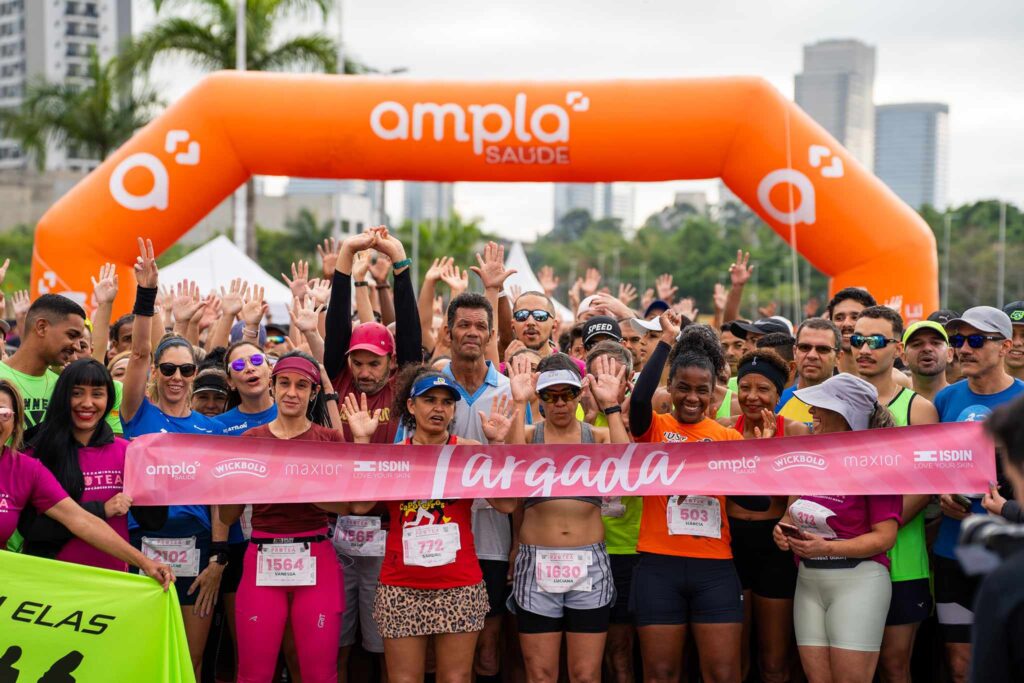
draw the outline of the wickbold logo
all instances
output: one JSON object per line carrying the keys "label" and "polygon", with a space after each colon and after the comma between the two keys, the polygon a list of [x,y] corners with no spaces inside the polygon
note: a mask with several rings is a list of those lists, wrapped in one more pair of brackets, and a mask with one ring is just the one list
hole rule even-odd
{"label": "wickbold logo", "polygon": [[914,450],[914,465],[916,469],[938,468],[943,469],[960,469],[970,467],[973,462],[973,451],[969,449],[951,449],[943,450]]}
{"label": "wickbold logo", "polygon": [[176,464],[156,465],[148,465],[146,468],[146,474],[150,476],[156,476],[169,477],[174,480],[195,480],[197,476],[200,465],[199,461],[188,463],[182,461]]}
{"label": "wickbold logo", "polygon": [[516,93],[512,110],[502,104],[471,104],[466,107],[453,103],[417,102],[410,109],[397,101],[384,101],[374,107],[370,115],[370,129],[382,140],[423,141],[426,130],[431,130],[433,141],[442,142],[450,136],[456,141],[470,143],[476,156],[483,155],[487,164],[569,164],[569,147],[557,143],[568,143],[570,138],[570,110],[574,112],[589,111],[589,99],[578,91],[569,91],[565,97],[566,105],[547,103],[531,108],[526,93]]}
{"label": "wickbold logo", "polygon": [[803,451],[797,451],[784,454],[775,458],[772,464],[773,471],[780,472],[797,468],[803,468],[823,471],[827,469],[828,464],[825,458],[818,454],[813,452]]}
{"label": "wickbold logo", "polygon": [[246,458],[231,458],[217,463],[213,466],[212,475],[216,478],[222,478],[237,475],[243,475],[264,478],[268,477],[268,469],[266,464],[262,461]]}
{"label": "wickbold logo", "polygon": [[755,473],[761,456],[754,456],[752,457],[745,457],[723,460],[710,460],[707,467],[711,471],[729,471],[736,474],[750,474]]}

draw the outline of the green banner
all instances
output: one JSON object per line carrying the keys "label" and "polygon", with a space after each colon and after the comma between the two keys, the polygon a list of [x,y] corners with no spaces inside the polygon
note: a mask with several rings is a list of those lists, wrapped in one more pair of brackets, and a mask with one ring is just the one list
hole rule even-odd
{"label": "green banner", "polygon": [[159,584],[146,577],[0,551],[0,683],[85,683],[98,682],[195,683],[178,600],[173,588],[165,593]]}

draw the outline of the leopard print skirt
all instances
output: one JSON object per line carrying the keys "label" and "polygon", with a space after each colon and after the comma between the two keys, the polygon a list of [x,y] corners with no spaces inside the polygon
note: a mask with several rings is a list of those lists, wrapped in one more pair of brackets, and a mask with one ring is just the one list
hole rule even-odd
{"label": "leopard print skirt", "polygon": [[438,634],[482,631],[489,606],[485,585],[482,581],[476,585],[444,589],[422,589],[378,584],[373,611],[373,617],[383,638],[398,638]]}

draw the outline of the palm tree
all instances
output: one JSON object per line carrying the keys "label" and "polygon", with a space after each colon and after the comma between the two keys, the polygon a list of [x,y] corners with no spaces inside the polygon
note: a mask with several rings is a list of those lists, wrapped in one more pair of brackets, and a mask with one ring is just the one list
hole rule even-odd
{"label": "palm tree", "polygon": [[115,58],[102,64],[96,52],[91,50],[85,78],[92,82],[86,87],[68,83],[55,83],[39,80],[29,83],[23,103],[16,109],[0,110],[0,137],[13,138],[34,161],[40,172],[45,168],[47,144],[53,142],[68,147],[70,157],[103,160],[149,121],[159,102],[156,93],[146,86],[134,86],[130,74],[125,74]]}
{"label": "palm tree", "polygon": [[[234,0],[152,0],[157,13],[173,4],[190,9],[192,18],[167,17],[137,39],[134,45],[129,48],[127,61],[133,69],[148,68],[159,55],[166,53],[182,56],[199,68],[206,70],[234,69],[236,64],[236,4]],[[337,71],[337,43],[322,33],[299,36],[275,43],[273,36],[275,23],[292,12],[314,10],[326,21],[334,0],[246,0],[246,69],[259,71],[310,70],[332,73]],[[251,178],[246,187],[247,221],[247,255],[255,257],[255,185]],[[367,73],[373,70],[357,62],[345,59],[344,73]]]}

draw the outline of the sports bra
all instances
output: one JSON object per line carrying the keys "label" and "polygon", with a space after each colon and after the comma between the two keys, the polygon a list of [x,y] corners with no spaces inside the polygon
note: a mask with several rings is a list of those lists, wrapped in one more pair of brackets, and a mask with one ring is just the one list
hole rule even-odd
{"label": "sports bra", "polygon": [[[524,510],[543,502],[554,500],[576,500],[592,504],[600,508],[602,504],[602,497],[583,497],[569,496],[567,497],[548,497],[526,498],[523,503]],[[591,444],[595,443],[593,428],[587,422],[581,422],[581,444]],[[533,438],[531,443],[536,444],[544,444],[544,422],[540,422],[534,426]]]}

